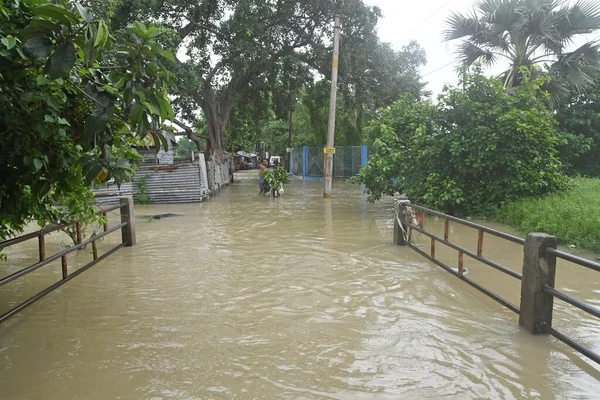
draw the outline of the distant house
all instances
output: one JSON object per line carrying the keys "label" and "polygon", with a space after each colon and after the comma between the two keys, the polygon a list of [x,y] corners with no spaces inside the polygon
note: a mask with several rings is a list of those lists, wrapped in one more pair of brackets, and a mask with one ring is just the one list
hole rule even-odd
{"label": "distant house", "polygon": [[163,131],[163,134],[167,140],[169,146],[167,150],[161,148],[157,153],[155,144],[152,135],[148,134],[146,139],[147,145],[145,146],[135,146],[136,150],[144,157],[144,164],[170,165],[174,164],[174,150],[178,145],[175,140],[175,136],[169,132]]}

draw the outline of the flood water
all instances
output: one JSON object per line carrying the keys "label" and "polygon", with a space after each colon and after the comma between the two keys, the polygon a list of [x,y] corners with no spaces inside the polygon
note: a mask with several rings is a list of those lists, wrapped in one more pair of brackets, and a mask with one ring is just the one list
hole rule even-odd
{"label": "flood water", "polygon": [[[322,199],[322,182],[292,181],[281,199],[259,197],[255,177],[247,174],[214,198],[200,204],[135,206],[138,245],[122,249],[0,326],[0,399],[484,399],[591,399],[600,397],[600,369],[563,344],[548,336],[532,336],[518,326],[518,316],[408,249],[392,244],[392,199],[369,205],[359,187],[336,181],[332,201]],[[60,277],[60,261],[0,288],[0,314]],[[578,298],[600,307],[600,287],[598,274],[573,265],[559,264],[556,286]],[[600,352],[600,324],[557,300],[554,326]],[[519,281],[465,258],[470,277],[519,305]],[[523,247],[486,236],[483,255],[520,272]],[[29,243],[8,251],[9,262],[0,264],[3,276],[37,260],[37,243]],[[451,240],[475,248],[478,232],[452,225]],[[71,269],[91,260],[90,248],[68,258]],[[455,266],[456,252],[438,247],[438,257]],[[60,249],[65,237],[49,236],[47,254]],[[99,246],[104,251],[120,241],[118,232]],[[143,216],[175,212],[181,216],[151,220]],[[441,232],[443,222],[430,219],[425,224]],[[421,237],[422,247],[428,251],[429,242]]]}

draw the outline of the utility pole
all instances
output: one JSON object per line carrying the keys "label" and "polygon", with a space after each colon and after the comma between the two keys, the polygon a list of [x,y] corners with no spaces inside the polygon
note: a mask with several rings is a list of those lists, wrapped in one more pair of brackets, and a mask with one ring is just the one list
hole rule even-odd
{"label": "utility pole", "polygon": [[331,91],[329,109],[328,132],[326,149],[324,149],[325,157],[324,198],[331,198],[332,188],[333,166],[333,157],[335,153],[334,141],[336,109],[337,89],[338,67],[340,27],[340,15],[335,15],[334,34],[333,60],[332,64]]}
{"label": "utility pole", "polygon": [[287,154],[288,158],[287,167],[288,172],[292,172],[290,167],[291,163],[291,158],[292,138],[292,133],[293,115],[293,111],[290,107],[289,114],[288,137],[288,141]]}

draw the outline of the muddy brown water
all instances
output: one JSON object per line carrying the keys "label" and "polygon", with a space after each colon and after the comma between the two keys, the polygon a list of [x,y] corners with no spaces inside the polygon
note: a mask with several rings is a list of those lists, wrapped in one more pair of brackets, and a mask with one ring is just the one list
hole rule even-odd
{"label": "muddy brown water", "polygon": [[[533,336],[518,327],[516,315],[406,248],[392,245],[392,200],[369,205],[359,187],[336,181],[332,201],[323,200],[321,182],[292,181],[281,199],[259,197],[254,175],[242,174],[236,183],[202,204],[135,206],[138,246],[123,249],[0,326],[0,399],[455,399],[591,399],[600,397],[600,369],[557,340],[544,336]],[[557,300],[554,325],[596,351],[600,351],[600,323]],[[598,274],[563,262],[558,267],[557,288],[600,307],[600,288]],[[0,288],[1,313],[60,277],[60,261]],[[465,258],[470,277],[519,305],[519,281]],[[520,272],[522,247],[486,235],[483,255]],[[9,262],[0,264],[2,276],[36,260],[37,244],[31,242],[8,251]],[[451,240],[475,249],[477,231],[452,224]],[[91,260],[90,248],[69,258],[70,269]],[[438,257],[455,266],[456,252],[437,246]],[[59,249],[65,237],[49,236],[47,254]],[[119,241],[119,233],[99,245],[103,251]],[[443,222],[429,218],[425,224],[440,233]],[[151,220],[143,216],[168,213],[184,215]],[[514,234],[508,227],[487,224]],[[424,250],[430,243],[420,237]]]}

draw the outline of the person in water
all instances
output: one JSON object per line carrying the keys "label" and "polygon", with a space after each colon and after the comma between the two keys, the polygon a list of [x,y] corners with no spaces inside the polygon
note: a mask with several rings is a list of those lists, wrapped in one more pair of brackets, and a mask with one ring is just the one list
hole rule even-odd
{"label": "person in water", "polygon": [[266,193],[264,178],[264,174],[265,175],[267,170],[266,165],[266,161],[263,161],[260,167],[259,178],[259,187],[260,191],[259,196],[261,195],[265,195]]}

